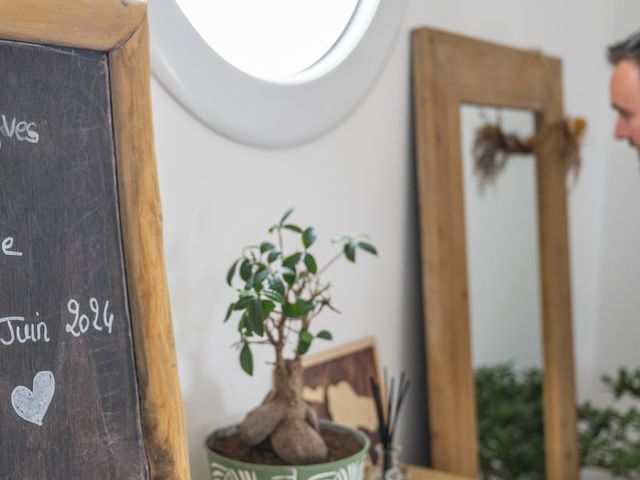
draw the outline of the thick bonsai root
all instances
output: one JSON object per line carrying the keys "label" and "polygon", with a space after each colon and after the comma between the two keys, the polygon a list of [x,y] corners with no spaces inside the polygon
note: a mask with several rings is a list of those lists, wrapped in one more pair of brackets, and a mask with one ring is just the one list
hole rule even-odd
{"label": "thick bonsai root", "polygon": [[242,439],[248,444],[253,446],[262,442],[273,433],[276,428],[282,421],[285,417],[287,412],[287,405],[279,401],[270,401],[254,409],[248,413],[241,425],[240,432]]}
{"label": "thick bonsai root", "polygon": [[305,414],[305,419],[307,422],[314,430],[319,431],[320,427],[319,426],[319,422],[317,414],[315,410],[309,406],[307,406]]}
{"label": "thick bonsai root", "polygon": [[327,455],[327,448],[320,434],[309,425],[305,420],[295,419],[286,419],[280,423],[271,437],[272,446],[276,454],[285,461],[291,464],[297,464],[318,463],[324,461]]}
{"label": "thick bonsai root", "polygon": [[270,437],[273,450],[283,460],[291,464],[305,464],[323,462],[327,457],[327,448],[319,432],[317,416],[313,410],[302,400],[302,368],[298,360],[288,360],[277,366],[274,371],[274,388],[265,399],[263,404],[251,411],[245,418],[240,428],[240,433],[244,441],[250,445],[257,445]]}

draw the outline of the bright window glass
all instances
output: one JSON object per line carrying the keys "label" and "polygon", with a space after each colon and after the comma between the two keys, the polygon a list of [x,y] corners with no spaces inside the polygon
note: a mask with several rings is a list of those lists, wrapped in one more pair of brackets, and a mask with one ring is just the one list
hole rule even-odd
{"label": "bright window glass", "polygon": [[[341,42],[358,8],[363,7],[358,3],[367,3],[371,11],[367,17],[372,17],[379,1],[343,0],[176,0],[179,6],[202,38],[226,61],[248,74],[261,79],[276,82],[288,82],[320,61]],[[338,64],[361,38],[349,38],[352,45],[342,49],[342,56],[332,56],[331,61]],[[336,65],[330,65],[324,72]]]}

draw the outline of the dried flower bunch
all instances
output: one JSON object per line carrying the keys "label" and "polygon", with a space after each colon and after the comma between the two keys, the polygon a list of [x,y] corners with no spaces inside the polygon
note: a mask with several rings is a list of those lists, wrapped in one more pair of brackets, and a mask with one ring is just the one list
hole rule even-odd
{"label": "dried flower bunch", "polygon": [[505,133],[499,124],[486,124],[477,131],[474,143],[473,154],[475,161],[475,171],[479,174],[482,186],[494,181],[514,154],[527,154],[534,153],[538,155],[553,156],[566,163],[566,170],[573,173],[573,178],[577,178],[581,166],[580,153],[580,144],[586,129],[586,120],[579,118],[567,119],[547,124],[533,137],[523,138],[511,133]]}

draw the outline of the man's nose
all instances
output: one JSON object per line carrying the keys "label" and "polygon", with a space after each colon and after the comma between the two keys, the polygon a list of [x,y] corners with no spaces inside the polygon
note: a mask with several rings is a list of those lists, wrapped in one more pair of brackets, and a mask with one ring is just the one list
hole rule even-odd
{"label": "man's nose", "polygon": [[616,139],[622,139],[627,138],[628,134],[628,129],[627,122],[620,116],[618,116],[616,121],[614,133]]}

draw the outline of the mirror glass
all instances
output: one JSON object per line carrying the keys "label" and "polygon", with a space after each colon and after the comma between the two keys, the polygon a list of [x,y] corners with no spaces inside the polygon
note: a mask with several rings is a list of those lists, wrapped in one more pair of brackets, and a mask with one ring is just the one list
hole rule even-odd
{"label": "mirror glass", "polygon": [[535,156],[531,154],[513,154],[508,156],[504,167],[491,181],[483,181],[482,176],[475,167],[474,144],[478,130],[487,123],[498,125],[505,134],[515,134],[520,138],[529,138],[535,133],[535,117],[533,111],[490,108],[466,105],[461,108],[461,119],[467,259],[473,369],[475,373],[477,402],[481,479],[508,478],[544,478],[543,430],[541,385],[542,365],[542,328],[536,174]]}

